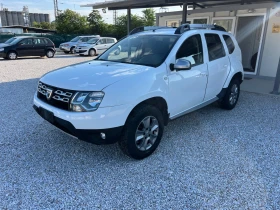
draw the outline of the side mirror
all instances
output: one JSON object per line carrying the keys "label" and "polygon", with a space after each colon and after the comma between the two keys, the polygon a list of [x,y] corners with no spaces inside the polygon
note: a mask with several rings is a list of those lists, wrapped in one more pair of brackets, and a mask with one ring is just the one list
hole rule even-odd
{"label": "side mirror", "polygon": [[186,70],[190,70],[192,65],[191,62],[185,59],[181,59],[183,58],[176,60],[176,63],[172,65],[171,66],[171,70],[175,70],[179,71]]}

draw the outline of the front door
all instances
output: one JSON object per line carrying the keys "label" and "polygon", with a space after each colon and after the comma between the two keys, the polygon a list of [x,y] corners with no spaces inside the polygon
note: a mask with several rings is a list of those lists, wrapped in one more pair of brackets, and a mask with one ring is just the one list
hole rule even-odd
{"label": "front door", "polygon": [[238,42],[242,52],[242,62],[244,69],[245,72],[251,74],[256,74],[257,66],[257,62],[259,55],[263,26],[264,16],[241,16],[243,17],[238,17],[238,22],[237,27],[236,38]]}
{"label": "front door", "polygon": [[33,47],[33,39],[31,38],[26,38],[22,40],[17,44],[16,50],[18,54],[18,56],[32,56],[34,50]]}
{"label": "front door", "polygon": [[176,55],[176,60],[180,58],[188,60],[191,62],[192,66],[191,70],[181,71],[174,71],[170,73],[169,78],[169,102],[170,106],[169,108],[171,117],[178,115],[191,108],[202,103],[204,98],[206,89],[207,81],[207,76],[208,72],[207,69],[207,65],[204,61],[202,42],[200,33],[187,38],[181,46]]}

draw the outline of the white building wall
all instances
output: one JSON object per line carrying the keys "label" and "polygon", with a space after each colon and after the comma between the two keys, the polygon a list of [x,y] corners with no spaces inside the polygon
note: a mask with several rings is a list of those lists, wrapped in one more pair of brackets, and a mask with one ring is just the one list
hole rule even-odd
{"label": "white building wall", "polygon": [[280,33],[272,33],[273,24],[279,24],[280,26],[280,15],[279,17],[275,16],[278,11],[280,14],[280,7],[273,9],[270,10],[270,17],[266,34],[266,38],[263,52],[263,56],[261,64],[260,72],[260,76],[264,76],[275,77],[277,70],[279,60],[280,56]]}

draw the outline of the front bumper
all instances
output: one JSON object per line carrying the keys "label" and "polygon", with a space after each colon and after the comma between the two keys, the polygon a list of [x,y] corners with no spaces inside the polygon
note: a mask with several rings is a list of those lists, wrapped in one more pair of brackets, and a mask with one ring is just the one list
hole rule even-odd
{"label": "front bumper", "polygon": [[0,52],[0,58],[5,58],[7,56],[5,52]]}
{"label": "front bumper", "polygon": [[60,46],[59,49],[63,51],[68,51],[66,52],[70,51],[70,47]]}
{"label": "front bumper", "polygon": [[75,52],[77,54],[88,55],[88,49],[76,49]]}
{"label": "front bumper", "polygon": [[[52,106],[44,102],[37,98],[37,93],[34,96],[34,108],[39,115],[51,123],[65,132],[79,139],[96,144],[109,144],[114,143],[118,141],[121,135],[122,129],[131,110],[131,107],[128,105],[124,105],[112,107],[108,107],[100,108],[94,112],[82,112],[80,113],[63,110]],[[53,114],[52,120],[47,119],[40,110],[46,110]],[[102,139],[100,135],[102,133],[106,134],[106,138]]]}
{"label": "front bumper", "polygon": [[[53,116],[52,120],[45,118],[41,107],[39,108],[35,105],[33,105],[33,107],[38,114],[45,119],[58,128],[67,133],[81,140],[91,143],[99,145],[108,144],[112,144],[118,142],[120,138],[123,128],[123,126],[107,129],[76,129],[71,123],[67,121],[54,116]],[[105,134],[105,139],[102,138],[101,134]]]}

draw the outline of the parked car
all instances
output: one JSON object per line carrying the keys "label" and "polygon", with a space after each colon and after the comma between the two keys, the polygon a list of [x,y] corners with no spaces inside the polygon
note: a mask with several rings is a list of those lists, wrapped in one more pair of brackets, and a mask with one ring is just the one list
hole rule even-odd
{"label": "parked car", "polygon": [[55,46],[53,42],[47,38],[41,37],[35,37],[27,36],[25,37],[14,37],[8,40],[3,44],[0,44],[0,57],[12,60],[17,59],[17,57],[30,56],[39,56],[43,57],[46,56],[50,58],[54,57],[56,51]]}
{"label": "parked car", "polygon": [[74,53],[75,48],[78,44],[86,42],[93,38],[97,38],[101,36],[97,35],[91,35],[89,36],[78,36],[73,39],[69,42],[67,42],[60,44],[59,49],[63,51],[66,54],[70,54],[68,53],[74,54],[75,52]]}
{"label": "parked car", "polygon": [[102,54],[104,52],[114,44],[118,41],[117,40],[116,38],[107,37],[104,37],[100,38],[93,38],[88,41],[89,42],[79,44],[76,46],[75,53],[82,55],[85,55],[94,56],[98,54]]}
{"label": "parked car", "polygon": [[143,28],[132,31],[130,35],[116,44],[92,61],[67,67],[48,73],[40,79],[37,92],[34,97],[34,108],[42,117],[62,130],[77,138],[96,144],[108,144],[117,142],[124,153],[135,159],[142,159],[153,153],[158,146],[163,135],[164,128],[168,122],[216,101],[225,109],[230,110],[234,108],[238,102],[240,91],[240,85],[245,77],[241,60],[241,51],[234,36],[216,25],[193,25],[185,24],[177,28]]}

